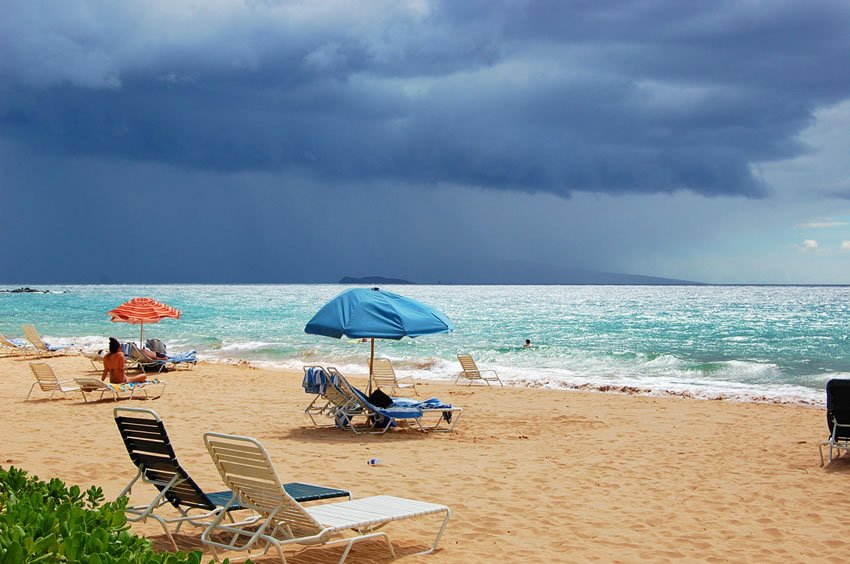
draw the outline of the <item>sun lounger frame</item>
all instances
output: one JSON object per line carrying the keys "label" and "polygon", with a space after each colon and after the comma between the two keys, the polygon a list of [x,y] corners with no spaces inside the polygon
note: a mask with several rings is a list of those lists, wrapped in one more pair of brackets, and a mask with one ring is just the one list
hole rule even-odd
{"label": "sun lounger frame", "polygon": [[393,396],[396,390],[412,389],[414,394],[418,395],[415,380],[410,376],[397,376],[390,360],[385,358],[378,358],[373,361],[372,365],[371,376],[373,384],[373,389],[380,388],[389,396]]}
{"label": "sun lounger frame", "polygon": [[[324,394],[317,394],[304,411],[316,427],[334,427],[337,413],[344,413],[350,418],[362,415],[367,415],[366,411],[356,399],[344,394],[336,387],[331,384],[332,374],[340,374],[334,367],[327,368],[317,365],[304,366],[305,376],[308,369],[321,369],[325,374],[328,380]],[[329,424],[321,424],[316,419],[317,415],[332,419]]]}
{"label": "sun lounger frame", "polygon": [[[377,414],[386,419],[386,424],[382,426],[370,426],[366,432],[373,434],[383,434],[400,421],[413,420],[422,432],[452,432],[462,416],[463,409],[459,407],[443,408],[420,408],[422,412],[422,417],[390,417],[385,415],[380,408],[369,403],[362,392],[358,395],[345,377],[334,367],[328,367],[327,371],[330,377],[329,389],[333,388],[341,398],[332,416],[336,421],[339,416],[344,416],[347,420],[346,428],[356,434],[361,433],[353,423],[354,417],[363,416],[373,422]],[[425,415],[433,415],[438,414],[437,422],[431,426],[425,426],[422,421]],[[443,412],[452,412],[451,421],[446,428],[439,428],[444,420]]]}
{"label": "sun lounger frame", "polygon": [[165,369],[168,362],[166,359],[152,358],[145,354],[133,341],[128,341],[126,344],[129,354],[126,355],[128,361],[136,363],[136,368],[148,373],[147,368],[156,368],[156,373],[160,373]]}
{"label": "sun lounger frame", "polygon": [[[462,370],[458,375],[454,383],[457,384],[462,377],[468,380],[468,385],[472,385],[473,381],[478,380],[485,382],[489,386],[491,381],[497,381],[503,388],[503,384],[495,370],[490,369],[482,370],[478,368],[476,363],[472,356],[468,354],[457,354],[458,360],[462,366]],[[492,376],[485,376],[488,374],[492,374]]]}
{"label": "sun lounger frame", "polygon": [[[168,526],[177,523],[173,533],[178,533],[182,525],[187,522],[198,527],[207,527],[213,517],[220,513],[242,510],[242,506],[233,500],[233,492],[229,490],[211,493],[204,492],[182,467],[178,461],[163,423],[155,410],[127,407],[115,407],[113,414],[124,444],[132,461],[137,468],[137,473],[117,497],[129,496],[133,487],[140,481],[154,486],[159,492],[147,505],[133,505],[126,508],[127,520],[131,522],[143,522],[149,517],[159,522],[173,547],[179,549]],[[303,483],[291,483],[284,486],[294,497],[303,501],[313,501],[343,497],[352,498],[349,491]],[[178,517],[167,517],[156,512],[167,503],[179,512]]]}
{"label": "sun lounger frame", "polygon": [[30,347],[29,343],[23,344],[18,344],[7,338],[2,334],[0,334],[0,351],[8,352],[9,356],[25,355],[32,351]]}
{"label": "sun lounger frame", "polygon": [[40,336],[34,325],[28,324],[23,324],[21,327],[25,337],[27,340],[33,347],[32,351],[39,358],[52,356],[56,354],[61,354],[63,355],[71,349],[70,347],[49,347]]}
{"label": "sun lounger frame", "polygon": [[[163,381],[139,382],[131,383],[129,396],[122,396],[122,391],[115,389],[112,385],[108,384],[97,378],[89,377],[75,378],[76,385],[77,383],[86,403],[90,401],[86,393],[94,393],[101,392],[97,401],[102,400],[105,394],[110,393],[114,401],[124,398],[129,399],[134,399],[137,393],[143,394],[145,399],[157,399],[163,395],[167,383]],[[147,390],[148,386],[161,386],[160,393],[154,397],[150,397]]]}
{"label": "sun lounger frame", "polygon": [[57,392],[61,393],[66,399],[69,393],[74,392],[81,392],[79,386],[73,383],[74,379],[59,380],[52,368],[49,364],[42,362],[31,362],[29,365],[37,381],[31,387],[25,401],[29,400],[33,391],[38,386],[45,393],[50,393],[49,399],[52,400]]}
{"label": "sun lounger frame", "polygon": [[[395,558],[395,552],[387,533],[378,530],[391,522],[420,516],[446,514],[430,548],[416,554],[428,554],[435,551],[451,516],[451,510],[444,505],[387,496],[377,496],[350,501],[309,507],[302,506],[285,491],[265,449],[257,439],[219,433],[204,433],[205,444],[224,482],[234,493],[231,500],[256,513],[261,519],[252,519],[230,524],[222,523],[224,515],[220,513],[201,536],[202,542],[211,548],[215,559],[219,561],[218,549],[250,552],[239,560],[266,555],[273,547],[282,563],[287,562],[282,549],[287,544],[318,545],[347,544],[339,561],[344,563],[354,543],[375,538],[384,538],[390,553]],[[339,534],[352,531],[358,535],[350,538],[331,538]],[[224,533],[229,542],[211,537],[215,533]]]}
{"label": "sun lounger frame", "polygon": [[823,446],[829,446],[828,461],[832,463],[834,450],[840,455],[841,451],[850,452],[850,379],[832,379],[826,383],[827,402],[827,421],[830,428],[830,437],[818,444],[820,459],[820,465],[824,466]]}

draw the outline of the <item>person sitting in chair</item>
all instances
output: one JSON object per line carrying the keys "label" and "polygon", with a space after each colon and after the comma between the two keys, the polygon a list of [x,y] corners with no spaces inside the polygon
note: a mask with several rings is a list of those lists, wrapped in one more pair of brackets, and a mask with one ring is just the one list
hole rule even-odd
{"label": "person sitting in chair", "polygon": [[125,371],[125,358],[117,339],[110,337],[109,342],[109,352],[103,359],[104,368],[102,373],[101,380],[105,380],[109,375],[109,382],[115,384],[119,384],[135,382],[142,382],[146,381],[146,375],[144,374],[138,376],[128,377]]}

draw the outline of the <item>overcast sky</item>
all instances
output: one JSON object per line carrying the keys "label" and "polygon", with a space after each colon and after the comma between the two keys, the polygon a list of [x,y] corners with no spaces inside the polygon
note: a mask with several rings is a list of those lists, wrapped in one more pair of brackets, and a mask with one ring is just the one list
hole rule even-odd
{"label": "overcast sky", "polygon": [[224,1],[0,0],[0,282],[323,282],[350,276],[381,275],[425,282],[554,281],[573,268],[723,283],[850,283],[850,1],[551,0]]}

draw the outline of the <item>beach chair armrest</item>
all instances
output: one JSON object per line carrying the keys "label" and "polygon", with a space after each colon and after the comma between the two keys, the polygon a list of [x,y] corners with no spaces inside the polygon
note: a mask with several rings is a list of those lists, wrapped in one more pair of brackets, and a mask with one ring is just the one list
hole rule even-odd
{"label": "beach chair armrest", "polygon": [[474,370],[464,370],[459,373],[462,375],[480,376],[487,373],[491,373],[497,375],[496,371],[492,369],[478,369]]}

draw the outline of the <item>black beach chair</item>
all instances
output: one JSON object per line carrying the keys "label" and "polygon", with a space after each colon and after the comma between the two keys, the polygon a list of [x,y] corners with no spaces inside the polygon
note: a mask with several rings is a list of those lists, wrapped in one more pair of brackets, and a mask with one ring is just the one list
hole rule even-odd
{"label": "black beach chair", "polygon": [[850,452],[850,380],[844,379],[831,379],[826,386],[826,392],[827,422],[830,433],[830,438],[820,443],[819,448],[821,466],[824,466],[823,446],[829,446],[829,462],[833,461],[833,450]]}
{"label": "black beach chair", "polygon": [[[223,511],[228,512],[243,509],[238,505],[227,505],[233,494],[229,490],[211,493],[204,492],[182,467],[176,457],[163,423],[155,411],[141,408],[118,407],[113,410],[115,420],[132,462],[137,466],[138,472],[117,497],[130,495],[132,487],[140,480],[155,486],[159,493],[149,504],[126,507],[127,521],[145,521],[149,516],[159,522],[174,548],[179,550],[167,525],[176,523],[175,534],[185,521],[197,527],[206,527],[211,519]],[[296,482],[283,485],[290,496],[301,502],[315,501],[343,497],[352,498],[349,491]],[[167,517],[155,513],[159,508],[169,503],[179,512],[180,517]]]}

